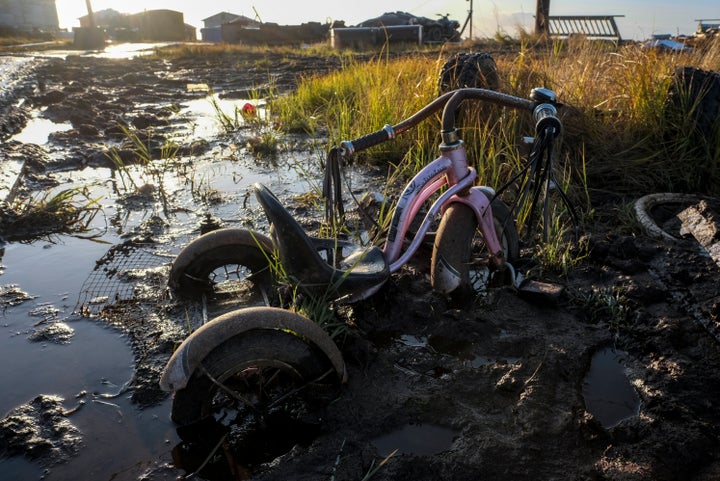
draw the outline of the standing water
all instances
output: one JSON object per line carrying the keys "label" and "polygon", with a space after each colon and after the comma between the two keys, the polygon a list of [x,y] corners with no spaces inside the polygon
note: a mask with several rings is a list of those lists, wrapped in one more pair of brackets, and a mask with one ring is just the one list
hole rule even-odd
{"label": "standing water", "polygon": [[[211,148],[206,154],[175,159],[184,169],[163,168],[160,174],[137,166],[128,166],[122,179],[105,167],[53,173],[58,183],[51,191],[87,187],[104,209],[92,222],[93,240],[64,235],[28,242],[12,242],[0,245],[0,360],[6,368],[0,370],[0,418],[16,413],[42,395],[56,396],[78,436],[62,449],[62,439],[47,437],[62,454],[50,464],[44,455],[34,461],[24,456],[0,457],[0,479],[21,480],[45,479],[55,481],[83,479],[101,480],[174,479],[178,472],[173,463],[173,448],[181,441],[169,417],[170,397],[143,408],[129,398],[133,394],[132,381],[141,359],[129,341],[128,328],[115,328],[97,317],[83,317],[76,311],[101,258],[152,221],[160,218],[164,230],[153,239],[167,255],[156,259],[158,267],[166,267],[183,246],[199,234],[199,224],[208,215],[228,227],[249,226],[261,231],[267,231],[257,203],[247,195],[255,182],[265,182],[283,201],[313,189],[306,178],[320,180],[316,158],[305,152],[283,152],[277,159],[261,160],[242,152],[243,141],[233,139],[214,124],[209,99],[187,102],[179,114],[192,122],[177,127],[188,138],[207,138]],[[13,140],[47,147],[48,155],[62,159],[65,153],[47,137],[50,133],[69,128],[67,124],[54,124],[39,117],[40,112],[34,112],[33,119]],[[131,187],[162,187],[166,202],[138,197]],[[25,420],[30,428],[42,432],[40,417]],[[16,71],[23,70],[25,62],[19,62]],[[237,100],[239,106],[249,100]],[[225,101],[220,106],[230,108]]]}
{"label": "standing water", "polygon": [[412,454],[424,456],[430,456],[446,451],[451,448],[452,444],[459,435],[458,431],[440,426],[428,424],[408,424],[397,430],[375,438],[372,442],[381,457],[385,457],[395,452],[399,454]]}
{"label": "standing water", "polygon": [[604,428],[611,428],[617,425],[622,421],[639,414],[640,400],[636,391],[625,374],[625,361],[628,353],[612,348],[604,348],[595,353],[592,359],[591,364],[583,385],[583,393],[587,411],[591,413]]}
{"label": "standing water", "polygon": [[[96,469],[97,479],[110,479],[104,473],[119,473],[157,458],[167,449],[166,443],[175,440],[174,428],[166,415],[167,405],[140,411],[130,400],[127,394],[115,396],[133,375],[134,361],[127,339],[123,334],[92,319],[76,316],[72,312],[82,285],[98,258],[108,249],[106,244],[68,237],[57,239],[55,243],[10,244],[5,249],[3,260],[4,271],[0,279],[3,286],[16,286],[33,298],[16,305],[7,306],[0,322],[0,352],[7,369],[0,370],[0,410],[4,414],[41,394],[58,396],[64,400],[62,407],[68,411],[80,408],[67,418],[81,433],[79,455],[51,467],[47,480],[74,480],[81,471],[92,479],[91,473]],[[11,459],[8,467],[0,459],[4,479],[38,479],[43,470],[37,464]],[[70,338],[42,337],[47,327],[62,324]]]}

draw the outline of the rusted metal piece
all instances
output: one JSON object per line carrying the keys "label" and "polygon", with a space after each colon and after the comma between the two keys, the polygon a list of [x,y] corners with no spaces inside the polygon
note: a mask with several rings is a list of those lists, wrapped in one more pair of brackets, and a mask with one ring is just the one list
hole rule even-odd
{"label": "rusted metal piece", "polygon": [[520,284],[518,291],[519,296],[529,302],[537,304],[553,305],[559,302],[565,290],[564,286],[556,284],[527,279]]}
{"label": "rusted metal piece", "polygon": [[682,211],[677,216],[682,222],[681,234],[691,234],[711,257],[716,264],[720,267],[720,216],[703,200],[697,204],[689,207]]}

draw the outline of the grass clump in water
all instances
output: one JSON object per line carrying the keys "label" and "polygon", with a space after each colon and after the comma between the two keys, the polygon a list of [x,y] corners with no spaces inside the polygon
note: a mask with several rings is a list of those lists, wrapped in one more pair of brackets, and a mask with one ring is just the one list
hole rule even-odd
{"label": "grass clump in water", "polygon": [[30,197],[17,200],[11,203],[0,203],[0,230],[4,241],[25,241],[40,238],[49,238],[54,235],[63,234],[79,235],[89,232],[91,225],[97,214],[101,212],[102,208],[97,199],[91,198],[89,187],[65,189],[55,193],[47,191],[37,198]]}

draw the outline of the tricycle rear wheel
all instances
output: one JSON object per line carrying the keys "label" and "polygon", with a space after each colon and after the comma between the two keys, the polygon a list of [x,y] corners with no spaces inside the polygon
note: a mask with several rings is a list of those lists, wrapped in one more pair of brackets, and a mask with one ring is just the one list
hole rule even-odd
{"label": "tricycle rear wheel", "polygon": [[273,254],[273,245],[270,238],[262,234],[245,229],[229,228],[209,232],[196,239],[185,247],[175,259],[170,272],[168,284],[176,293],[185,298],[198,299],[205,295],[210,297],[227,296],[247,296],[245,304],[266,304],[274,284],[274,278],[271,268],[271,261]]}
{"label": "tricycle rear wheel", "polygon": [[340,384],[337,373],[326,355],[315,346],[296,335],[279,329],[255,329],[232,337],[212,350],[195,371],[184,388],[174,394],[171,417],[176,424],[185,425],[210,417],[227,425],[235,424],[247,427],[253,425],[261,427],[272,419],[306,419],[325,405],[330,398],[336,395]]}

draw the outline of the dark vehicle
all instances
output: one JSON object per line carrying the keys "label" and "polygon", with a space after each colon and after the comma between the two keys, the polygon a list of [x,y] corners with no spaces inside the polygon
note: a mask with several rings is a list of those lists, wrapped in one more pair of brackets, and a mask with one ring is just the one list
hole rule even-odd
{"label": "dark vehicle", "polygon": [[449,14],[441,15],[439,20],[435,20],[425,17],[419,17],[406,12],[397,11],[399,12],[387,12],[380,16],[375,18],[369,19],[357,25],[359,27],[376,27],[406,25],[421,25],[423,29],[423,41],[428,42],[455,41],[460,41],[460,34],[458,31],[460,24],[458,21],[449,19]]}

